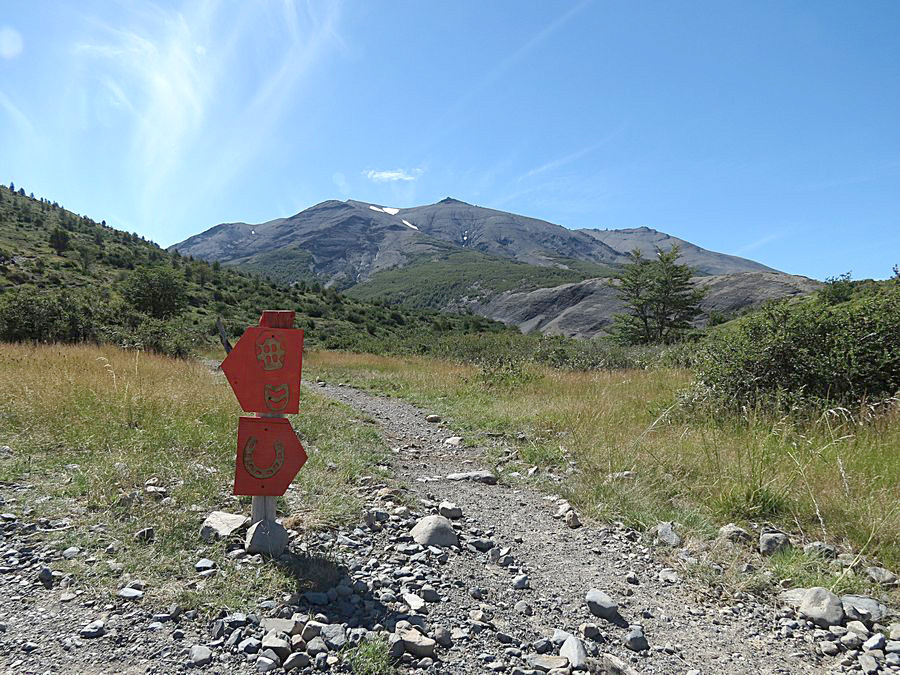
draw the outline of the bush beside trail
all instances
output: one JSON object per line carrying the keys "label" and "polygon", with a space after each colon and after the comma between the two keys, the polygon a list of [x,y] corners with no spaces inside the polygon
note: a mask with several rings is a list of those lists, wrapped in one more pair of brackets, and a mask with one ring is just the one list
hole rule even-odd
{"label": "bush beside trail", "polygon": [[769,407],[778,412],[799,408],[838,406],[853,407],[866,402],[876,403],[896,395],[900,389],[900,286],[889,282],[875,292],[836,305],[817,300],[791,304],[782,302],[765,308],[715,332],[705,340],[698,356],[698,394],[726,408]]}

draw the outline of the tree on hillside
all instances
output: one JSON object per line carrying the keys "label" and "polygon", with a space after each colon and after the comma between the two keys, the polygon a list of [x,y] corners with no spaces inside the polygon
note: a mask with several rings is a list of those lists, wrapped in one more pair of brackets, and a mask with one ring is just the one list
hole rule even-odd
{"label": "tree on hillside", "polygon": [[819,291],[819,296],[822,301],[829,305],[842,303],[850,300],[853,295],[853,284],[850,271],[835,277],[828,277]]}
{"label": "tree on hillside", "polygon": [[83,245],[78,247],[79,258],[82,265],[82,269],[85,274],[89,274],[92,266],[96,259],[97,255],[97,249],[88,245]]}
{"label": "tree on hillside", "polygon": [[182,277],[168,266],[146,266],[138,268],[128,276],[122,288],[122,294],[130,305],[136,309],[158,319],[167,319],[181,312],[186,305],[187,299],[186,285]]}
{"label": "tree on hillside", "polygon": [[615,315],[613,332],[621,341],[632,344],[672,343],[680,339],[691,326],[692,321],[701,313],[699,304],[705,293],[692,284],[693,271],[689,266],[676,263],[681,251],[675,245],[668,252],[656,249],[656,259],[644,258],[640,250],[632,250],[630,263],[626,264],[617,276],[619,297],[625,306],[626,312]]}
{"label": "tree on hillside", "polygon": [[69,234],[57,226],[50,234],[49,239],[50,246],[60,255],[68,248],[70,239]]}

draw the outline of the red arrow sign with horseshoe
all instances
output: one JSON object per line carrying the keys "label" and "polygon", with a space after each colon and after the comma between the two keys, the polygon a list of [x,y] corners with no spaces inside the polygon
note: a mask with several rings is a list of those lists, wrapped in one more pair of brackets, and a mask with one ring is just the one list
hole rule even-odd
{"label": "red arrow sign with horseshoe", "polygon": [[238,440],[238,452],[235,472],[234,495],[255,495],[274,496],[283,495],[291,482],[307,459],[307,455],[288,420],[281,418],[241,417],[239,421]]}

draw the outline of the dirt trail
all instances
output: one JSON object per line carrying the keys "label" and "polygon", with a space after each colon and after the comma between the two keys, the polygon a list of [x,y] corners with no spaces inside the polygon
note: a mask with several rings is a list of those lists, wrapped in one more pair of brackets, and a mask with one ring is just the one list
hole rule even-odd
{"label": "dirt trail", "polygon": [[[574,530],[554,516],[558,503],[529,488],[479,482],[446,480],[448,474],[487,468],[485,450],[464,437],[462,447],[450,447],[443,441],[454,434],[451,425],[427,423],[425,411],[393,399],[376,396],[349,387],[326,385],[315,389],[374,418],[396,453],[392,466],[397,478],[427,506],[447,499],[463,509],[463,529],[472,541],[488,537],[499,547],[508,547],[515,563],[507,567],[490,562],[490,555],[453,556],[447,564],[454,581],[450,595],[429,617],[429,622],[455,626],[471,625],[469,612],[487,606],[495,630],[477,632],[466,645],[454,645],[440,672],[485,672],[485,660],[502,648],[507,634],[515,646],[551,636],[557,628],[579,636],[579,624],[596,622],[602,634],[598,639],[583,640],[591,652],[614,654],[641,673],[815,673],[828,667],[807,640],[780,636],[782,611],[747,595],[726,605],[712,599],[701,585],[690,580],[678,563],[678,551],[650,548],[642,537],[626,528],[588,523]],[[591,615],[584,598],[591,587],[602,590],[618,603],[624,623],[620,626]],[[639,654],[623,646],[630,624],[641,624],[651,649]],[[678,577],[674,584],[659,580],[661,570],[674,568]],[[527,574],[529,589],[514,590],[513,581],[519,574]],[[470,588],[481,588],[482,600],[473,599]],[[523,599],[534,610],[530,616],[521,611]],[[637,584],[625,580],[630,571],[637,575]]]}

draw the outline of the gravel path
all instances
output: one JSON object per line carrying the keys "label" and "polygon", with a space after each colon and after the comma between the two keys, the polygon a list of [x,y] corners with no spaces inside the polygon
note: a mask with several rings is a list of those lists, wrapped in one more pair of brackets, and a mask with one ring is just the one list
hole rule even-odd
{"label": "gravel path", "polygon": [[[466,624],[469,612],[488,604],[496,629],[512,636],[516,645],[551,636],[556,628],[578,635],[581,623],[596,623],[602,635],[600,640],[584,640],[602,652],[613,653],[642,673],[805,673],[822,672],[823,666],[808,643],[799,639],[786,639],[777,634],[783,612],[748,596],[725,606],[709,600],[703,588],[691,584],[670,560],[665,560],[628,528],[586,525],[574,530],[555,517],[558,503],[527,488],[445,479],[448,474],[493,468],[485,465],[483,448],[469,446],[464,437],[461,447],[449,447],[444,441],[455,434],[445,425],[425,422],[426,413],[413,406],[346,387],[324,386],[318,390],[375,418],[392,447],[401,449],[392,467],[396,475],[425,505],[449,499],[463,510],[463,531],[475,538],[491,538],[497,547],[510,547],[515,563],[508,568],[490,563],[486,554],[451,557],[447,573],[460,582],[432,616],[453,624]],[[453,665],[445,672],[479,672],[479,653],[503,653],[492,632],[484,631],[446,662]],[[592,588],[602,590],[618,603],[624,623],[621,627],[592,615],[585,604],[585,593]],[[622,645],[629,631],[627,624],[640,624],[651,647],[639,655]],[[679,580],[672,584],[660,581],[661,571],[675,567]],[[529,588],[515,591],[512,581],[520,574],[527,574]],[[529,604],[534,612],[528,617],[515,608],[521,600]],[[473,587],[481,588],[484,599],[479,603],[468,592]]]}
{"label": "gravel path", "polygon": [[[414,406],[350,388],[320,384],[314,390],[349,405],[377,424],[393,451],[388,467],[393,479],[362,478],[357,493],[367,503],[363,520],[355,526],[327,532],[306,533],[289,529],[290,549],[276,561],[245,553],[241,529],[222,534],[226,544],[218,559],[198,561],[198,574],[253,575],[255,566],[282,564],[306,581],[310,564],[320,566],[322,586],[302,593],[276,594],[240,611],[224,608],[212,618],[176,607],[154,607],[140,594],[140,584],[125,577],[99,531],[97,550],[74,553],[120,577],[121,592],[114,600],[96,598],[75,579],[54,571],[66,553],[50,543],[45,532],[72,526],[67,521],[33,521],[28,505],[41,497],[32,485],[0,484],[0,673],[218,673],[232,675],[263,672],[350,673],[371,644],[380,644],[368,657],[389,656],[401,672],[529,675],[583,671],[621,675],[648,674],[714,675],[747,673],[900,672],[900,626],[878,617],[848,622],[836,596],[807,611],[839,616],[818,628],[793,608],[777,607],[749,594],[723,599],[686,572],[689,564],[704,565],[703,555],[682,547],[667,528],[656,535],[672,545],[653,544],[649,536],[618,525],[583,524],[568,504],[501,473],[499,483],[487,458],[499,456],[493,438],[467,438]],[[302,514],[303,507],[289,491],[290,510]],[[888,611],[872,601],[870,611]]]}

